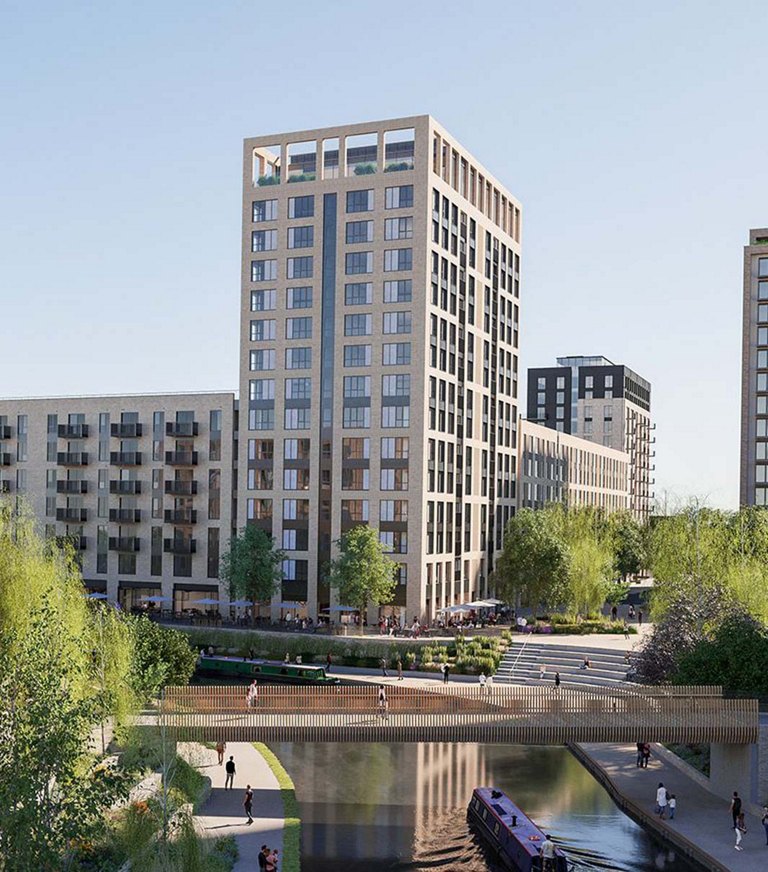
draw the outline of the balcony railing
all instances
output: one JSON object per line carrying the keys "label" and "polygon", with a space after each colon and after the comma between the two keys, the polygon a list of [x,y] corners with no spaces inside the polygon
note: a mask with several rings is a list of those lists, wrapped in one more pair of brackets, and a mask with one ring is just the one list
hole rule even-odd
{"label": "balcony railing", "polygon": [[141,482],[136,480],[111,480],[109,489],[111,494],[124,495],[137,495],[141,493]]}
{"label": "balcony railing", "polygon": [[10,425],[0,425],[0,440],[6,440],[11,438],[11,429]]}
{"label": "balcony railing", "polygon": [[123,452],[118,451],[114,452],[110,452],[110,465],[117,466],[138,466],[142,464],[142,453],[138,451],[129,451]]}
{"label": "balcony railing", "polygon": [[192,525],[197,523],[197,511],[193,509],[169,509],[164,512],[165,523],[183,525]]}
{"label": "balcony railing", "polygon": [[82,523],[87,521],[88,511],[84,508],[56,508],[56,517],[57,521],[72,523]]}
{"label": "balcony railing", "polygon": [[125,552],[136,552],[140,551],[140,538],[133,536],[128,537],[109,537],[108,547],[110,551]]}
{"label": "balcony railing", "polygon": [[166,422],[166,435],[171,437],[182,438],[197,437],[199,430],[199,426],[197,422]]}
{"label": "balcony railing", "polygon": [[59,424],[57,430],[59,438],[72,439],[78,439],[87,438],[89,434],[89,428],[87,424]]}
{"label": "balcony railing", "polygon": [[7,452],[0,452],[0,466],[11,466],[11,454]]}
{"label": "balcony railing", "polygon": [[190,555],[196,553],[196,539],[189,539],[167,538],[164,541],[164,552],[180,555]]}
{"label": "balcony railing", "polygon": [[56,543],[61,547],[68,544],[72,546],[77,551],[83,551],[87,549],[87,537],[83,536],[77,536],[73,535],[71,536],[59,536],[55,537]]}
{"label": "balcony railing", "polygon": [[194,480],[171,480],[165,482],[165,493],[169,495],[186,496],[192,496],[197,494],[198,490],[198,482]]}
{"label": "balcony railing", "polygon": [[57,464],[63,466],[83,466],[88,465],[89,460],[89,456],[87,452],[57,452]]}
{"label": "balcony railing", "polygon": [[165,464],[175,466],[194,466],[198,464],[198,451],[167,451],[165,454]]}
{"label": "balcony railing", "polygon": [[111,522],[122,523],[139,523],[141,520],[141,510],[137,509],[118,509],[109,509],[109,519]]}
{"label": "balcony railing", "polygon": [[88,482],[84,480],[60,480],[56,482],[56,492],[62,494],[86,494],[88,490]]}
{"label": "balcony railing", "polygon": [[142,436],[142,423],[112,423],[110,427],[111,436],[114,437],[123,439],[138,438]]}

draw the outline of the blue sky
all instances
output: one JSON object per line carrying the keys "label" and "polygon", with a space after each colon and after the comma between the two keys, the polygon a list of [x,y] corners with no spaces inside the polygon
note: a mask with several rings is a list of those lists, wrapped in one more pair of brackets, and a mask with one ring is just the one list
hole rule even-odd
{"label": "blue sky", "polygon": [[749,227],[768,226],[768,117],[764,96],[767,5],[757,2],[505,2],[392,4],[366,2],[268,4],[252,2],[25,2],[6,0],[0,32],[0,222],[0,396],[237,388],[241,140],[248,135],[431,112],[522,200],[524,211],[521,366],[546,365],[562,354],[601,354],[632,367],[652,382],[658,438],[656,494],[705,495],[713,505],[734,506],[738,490],[741,258]]}

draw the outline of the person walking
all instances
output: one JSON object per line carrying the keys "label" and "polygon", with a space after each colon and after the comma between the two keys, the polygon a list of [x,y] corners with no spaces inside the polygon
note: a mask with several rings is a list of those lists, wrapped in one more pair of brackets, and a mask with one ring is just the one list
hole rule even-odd
{"label": "person walking", "polygon": [[642,626],[643,618],[643,613],[642,609],[639,609],[637,615],[638,613],[638,626],[640,627]]}
{"label": "person walking", "polygon": [[669,798],[668,804],[669,812],[669,819],[672,820],[675,818],[676,808],[676,794],[671,794]]}
{"label": "person walking", "polygon": [[737,791],[734,791],[730,807],[734,829],[737,825],[738,818],[742,811],[742,801]]}
{"label": "person walking", "polygon": [[557,672],[556,671],[554,681],[556,689],[557,688],[559,688],[561,684],[561,680],[559,672]]}
{"label": "person walking", "polygon": [[383,657],[382,657],[380,661],[380,664],[382,672],[382,677],[386,677],[388,676],[387,669],[387,659]]}
{"label": "person walking", "polygon": [[747,833],[744,817],[745,817],[743,812],[741,812],[736,820],[734,828],[736,839],[735,846],[735,850],[740,851],[744,851],[740,844],[742,840],[743,834]]}
{"label": "person walking", "polygon": [[478,679],[479,681],[479,685],[481,690],[481,694],[485,694],[487,685],[487,678],[484,672],[481,672]]}
{"label": "person walking", "polygon": [[380,684],[378,694],[378,704],[379,714],[384,720],[388,720],[388,698],[384,684]]}
{"label": "person walking", "polygon": [[253,679],[246,692],[246,698],[247,708],[251,709],[255,708],[258,697],[258,687],[257,680]]}
{"label": "person walking", "polygon": [[648,764],[651,756],[651,749],[650,744],[646,742],[643,746],[643,768],[648,768]]}
{"label": "person walking", "polygon": [[332,665],[332,656],[330,652],[329,651],[326,657],[326,673],[330,673]]}
{"label": "person walking", "polygon": [[226,749],[226,743],[222,741],[218,741],[216,745],[216,749],[218,757],[218,765],[223,765],[224,760],[224,756]]}
{"label": "person walking", "polygon": [[761,821],[764,827],[766,838],[766,846],[768,846],[768,805],[764,806]]}
{"label": "person walking", "polygon": [[226,776],[224,789],[233,789],[234,777],[236,773],[236,769],[233,756],[230,757],[225,766]]}
{"label": "person walking", "polygon": [[443,683],[445,684],[449,683],[449,666],[447,662],[442,665],[443,679]]}
{"label": "person walking", "polygon": [[644,742],[636,742],[637,748],[636,768],[643,768],[643,754]]}
{"label": "person walking", "polygon": [[546,676],[546,665],[542,662],[539,667],[539,676],[541,681],[545,680]]}
{"label": "person walking", "polygon": [[401,658],[397,658],[396,665],[398,677],[399,681],[403,680],[402,666],[402,662]]}
{"label": "person walking", "polygon": [[656,812],[659,816],[661,820],[665,818],[667,804],[667,792],[662,782],[659,782],[658,788],[656,794]]}
{"label": "person walking", "polygon": [[556,847],[549,834],[546,834],[545,839],[541,844],[540,849],[541,864],[542,872],[554,872],[555,865],[554,862],[556,854]]}
{"label": "person walking", "polygon": [[248,783],[245,793],[243,803],[246,815],[248,825],[253,823],[252,809],[253,797],[253,791]]}

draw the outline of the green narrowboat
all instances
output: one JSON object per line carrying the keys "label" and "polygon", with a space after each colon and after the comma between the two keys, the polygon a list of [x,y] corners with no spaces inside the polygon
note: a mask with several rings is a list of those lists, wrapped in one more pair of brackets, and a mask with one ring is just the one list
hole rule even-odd
{"label": "green narrowboat", "polygon": [[260,683],[268,683],[305,685],[335,685],[340,683],[340,678],[333,676],[328,676],[324,667],[283,662],[268,661],[258,659],[254,660],[223,656],[211,656],[205,655],[198,658],[197,672],[202,675],[220,678],[250,680],[254,678]]}

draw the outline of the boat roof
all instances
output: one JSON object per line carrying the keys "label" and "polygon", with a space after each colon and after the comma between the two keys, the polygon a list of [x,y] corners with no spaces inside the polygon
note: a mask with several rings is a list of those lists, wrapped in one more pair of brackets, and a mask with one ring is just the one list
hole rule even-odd
{"label": "boat roof", "polygon": [[254,664],[278,667],[283,667],[288,666],[301,669],[310,670],[324,670],[324,666],[318,665],[297,663],[294,661],[287,663],[283,661],[273,661],[255,658],[255,659],[248,658],[244,659],[241,657],[225,655],[213,655],[203,654],[201,658],[206,659],[237,662],[240,663],[244,662]]}
{"label": "boat roof", "polygon": [[[501,823],[531,857],[538,857],[542,842],[546,839],[546,834],[534,824],[532,820],[502,791],[489,787],[477,787],[473,792],[488,809]],[[517,817],[516,827],[512,827],[512,815]],[[555,855],[562,856],[561,852],[557,850]]]}

